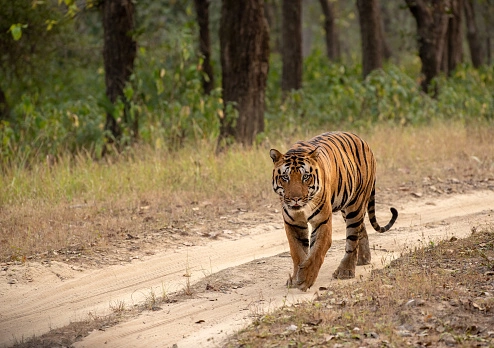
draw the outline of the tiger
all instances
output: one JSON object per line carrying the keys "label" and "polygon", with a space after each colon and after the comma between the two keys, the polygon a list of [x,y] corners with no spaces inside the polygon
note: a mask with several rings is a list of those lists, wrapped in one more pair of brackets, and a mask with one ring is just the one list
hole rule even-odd
{"label": "tiger", "polygon": [[[340,211],[346,224],[346,237],[345,254],[339,265],[333,274],[333,278],[342,279],[354,278],[356,265],[370,264],[371,256],[368,237],[363,219],[367,211],[371,225],[378,232],[382,233],[388,231],[398,218],[398,211],[391,207],[392,216],[388,224],[382,228],[378,223],[375,214],[375,202],[376,160],[368,144],[355,134],[347,132],[326,132],[306,141],[298,141],[284,154],[275,149],[270,149],[270,156],[274,165],[272,183],[274,192],[280,196],[285,230],[293,263],[293,272],[287,282],[287,287],[296,287],[303,291],[309,289],[315,282],[327,252],[332,245],[332,213]],[[309,224],[311,231],[309,238]]]}

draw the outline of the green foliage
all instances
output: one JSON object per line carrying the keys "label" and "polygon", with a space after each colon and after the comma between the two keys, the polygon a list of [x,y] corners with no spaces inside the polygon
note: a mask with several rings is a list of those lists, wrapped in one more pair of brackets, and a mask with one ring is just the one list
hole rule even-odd
{"label": "green foliage", "polygon": [[14,40],[17,41],[21,39],[22,35],[22,29],[24,29],[28,27],[28,25],[26,24],[22,24],[18,23],[16,24],[12,24],[9,29],[9,30],[7,31],[11,33]]}
{"label": "green foliage", "polygon": [[20,103],[15,106],[13,113],[17,115],[22,115],[22,121],[13,123],[6,121],[0,121],[0,141],[2,145],[0,149],[0,157],[6,162],[18,161],[22,159],[27,161],[33,158],[45,158],[46,155],[57,156],[65,152],[74,153],[83,149],[90,149],[101,150],[103,137],[103,114],[95,108],[95,103],[90,100],[86,102],[76,101],[66,104],[56,105],[47,104],[37,108],[35,98],[24,96]]}
{"label": "green foliage", "polygon": [[61,63],[57,54],[70,47],[71,32],[67,30],[66,24],[63,20],[64,15],[62,10],[57,4],[55,0],[40,1],[26,0],[19,0],[15,1],[4,1],[0,2],[0,59],[0,87],[4,92],[11,103],[18,103],[24,91],[38,92],[47,85],[46,74],[54,69],[60,69],[60,64],[53,64],[52,58],[59,61],[56,63]]}
{"label": "green foliage", "polygon": [[[214,144],[219,134],[220,117],[226,117],[219,83],[208,97],[202,93],[202,72],[199,68],[196,18],[191,1],[176,1],[165,4],[148,0],[140,1],[137,8],[137,27],[134,33],[139,49],[134,73],[124,91],[125,101],[113,105],[106,99],[105,92],[102,47],[103,30],[98,12],[90,9],[98,6],[98,1],[88,1],[85,8],[77,8],[74,0],[56,0],[44,1],[20,0],[15,7],[9,2],[1,2],[0,11],[9,15],[0,20],[0,44],[3,52],[10,52],[0,56],[0,87],[4,92],[10,105],[10,115],[0,121],[0,155],[3,163],[22,165],[45,158],[86,151],[96,158],[105,144],[104,122],[106,113],[110,112],[123,126],[123,139],[133,138],[134,125],[138,125],[138,141],[157,149],[173,150],[184,146],[207,142]],[[319,46],[304,61],[303,89],[282,95],[280,87],[282,65],[280,56],[272,53],[266,95],[265,132],[257,137],[256,144],[287,135],[329,130],[367,128],[378,123],[402,126],[425,124],[433,119],[458,120],[493,120],[494,104],[491,92],[494,88],[494,72],[492,66],[476,70],[467,65],[460,66],[449,78],[441,77],[436,80],[440,92],[436,99],[422,93],[419,87],[420,62],[415,55],[400,54],[400,66],[389,63],[382,71],[375,71],[362,82],[360,65],[353,51],[344,63],[329,63]],[[218,82],[220,73],[216,34],[219,18],[219,4],[212,4],[211,31],[213,46],[213,64]],[[341,25],[352,25],[354,8],[346,7]],[[130,119],[124,119],[126,107]],[[409,13],[404,9],[399,16]]]}
{"label": "green foliage", "polygon": [[140,124],[139,135],[144,142],[160,147],[164,146],[173,149],[183,146],[186,142],[206,139],[213,140],[219,134],[219,117],[223,107],[220,89],[215,89],[208,97],[202,93],[202,73],[198,68],[198,60],[194,29],[192,17],[189,21],[182,26],[180,31],[169,31],[168,40],[163,41],[157,48],[150,44],[146,46],[141,46],[136,64],[136,73],[132,81],[133,97],[128,99],[139,113]]}
{"label": "green foliage", "polygon": [[[302,90],[292,92],[283,99],[277,89],[270,85],[268,92],[267,132],[274,132],[296,133],[302,130],[333,130],[337,128],[366,128],[381,122],[390,123],[403,126],[424,124],[434,119],[489,120],[493,119],[494,105],[492,94],[494,71],[492,67],[486,67],[477,71],[468,65],[460,66],[450,78],[441,77],[436,81],[440,92],[437,99],[433,99],[421,91],[417,80],[395,65],[389,64],[382,70],[374,71],[362,82],[360,65],[351,66],[337,63],[329,63],[322,54],[316,51],[304,61],[304,86]],[[279,79],[281,64],[275,61],[271,67],[270,80]],[[409,71],[418,71],[412,66]]]}
{"label": "green foliage", "polygon": [[477,70],[468,65],[464,65],[460,67],[448,78],[443,77],[438,80],[440,91],[437,102],[437,106],[440,114],[468,121],[479,120],[483,120],[494,121],[494,96],[493,92],[494,82],[494,66],[484,66]]}

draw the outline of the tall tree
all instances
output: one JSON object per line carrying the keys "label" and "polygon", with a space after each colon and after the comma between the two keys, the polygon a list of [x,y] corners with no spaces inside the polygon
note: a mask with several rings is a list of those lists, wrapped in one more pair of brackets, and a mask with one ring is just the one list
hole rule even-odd
{"label": "tall tree", "polygon": [[279,4],[279,0],[264,0],[264,6],[265,16],[268,23],[269,29],[270,42],[271,46],[270,50],[273,54],[274,52],[279,53],[281,50],[282,45],[281,42],[281,18]]}
{"label": "tall tree", "polygon": [[324,16],[324,25],[326,45],[328,59],[331,61],[339,61],[341,57],[340,52],[340,47],[338,29],[336,25],[336,20],[334,4],[333,0],[319,0]]}
{"label": "tall tree", "polygon": [[210,0],[194,0],[197,17],[199,28],[199,41],[200,51],[203,57],[203,61],[201,66],[203,73],[203,89],[205,94],[209,94],[214,87],[214,76],[213,69],[211,63],[211,44],[209,28],[209,10]]}
{"label": "tall tree", "polygon": [[302,12],[301,0],[283,0],[282,9],[282,79],[281,84],[283,92],[300,89],[302,85],[302,22],[301,18]]}
{"label": "tall tree", "polygon": [[389,44],[386,36],[386,32],[388,32],[392,31],[391,19],[391,15],[387,5],[386,7],[382,2],[380,5],[380,10],[382,22],[381,29],[381,39],[383,51],[383,56],[385,60],[389,60],[391,58],[392,54],[391,48]]}
{"label": "tall tree", "polygon": [[491,46],[493,33],[494,31],[494,27],[492,18],[494,17],[493,5],[492,0],[482,1],[482,9],[484,20],[484,33],[486,53],[486,64],[492,64],[492,48]]}
{"label": "tall tree", "polygon": [[[133,131],[133,136],[137,136],[137,118],[131,121],[127,103],[124,96],[124,88],[134,70],[134,62],[136,55],[137,45],[133,37],[135,10],[134,3],[132,0],[103,0],[102,6],[103,10],[104,45],[103,50],[105,73],[106,95],[112,104],[116,103],[120,98],[126,105],[123,116],[123,123]],[[118,140],[122,137],[122,122],[114,118],[112,112],[108,111],[106,115],[105,130],[110,132],[113,139]]]}
{"label": "tall tree", "polygon": [[[220,42],[222,73],[222,83],[224,107],[224,114],[221,120],[219,143],[220,149],[228,138],[232,137],[238,142],[248,146],[252,145],[256,135],[264,130],[265,93],[269,62],[269,40],[268,25],[264,15],[263,0],[223,0],[222,4],[220,26]],[[237,115],[235,119],[231,106],[235,108]]]}
{"label": "tall tree", "polygon": [[475,18],[475,11],[474,7],[473,0],[464,0],[464,9],[466,25],[467,35],[467,39],[469,46],[470,54],[473,66],[476,68],[480,67],[483,63],[483,52],[482,47],[478,33],[477,24]]}
{"label": "tall tree", "polygon": [[448,21],[448,28],[446,34],[446,44],[443,52],[442,65],[442,71],[449,75],[463,59],[463,49],[462,42],[463,44],[462,24],[463,0],[449,0]]}
{"label": "tall tree", "polygon": [[[416,21],[418,38],[419,54],[422,64],[421,70],[423,77],[421,84],[423,91],[428,92],[431,82],[440,72],[440,66],[446,39],[446,32],[448,27],[447,0],[405,0],[410,10]],[[434,94],[438,91],[434,89]]]}
{"label": "tall tree", "polygon": [[373,70],[382,68],[383,60],[383,47],[382,42],[383,32],[378,0],[357,0],[357,7],[358,11],[361,36],[363,72],[364,78]]}
{"label": "tall tree", "polygon": [[8,119],[9,117],[10,112],[8,103],[7,102],[5,95],[3,91],[0,86],[0,121]]}

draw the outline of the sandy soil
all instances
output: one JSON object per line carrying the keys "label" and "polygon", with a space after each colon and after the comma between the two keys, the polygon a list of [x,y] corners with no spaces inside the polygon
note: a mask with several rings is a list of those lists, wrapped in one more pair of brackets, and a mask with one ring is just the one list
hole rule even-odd
{"label": "sandy soil", "polygon": [[[112,327],[102,327],[76,343],[75,347],[210,347],[218,345],[226,336],[243,327],[255,316],[285,304],[310,299],[321,289],[341,281],[331,279],[331,275],[342,257],[344,248],[344,233],[342,220],[338,213],[335,217],[333,243],[314,287],[305,293],[295,289],[286,289],[284,285],[292,266],[280,214],[270,213],[274,220],[248,228],[228,239],[212,241],[208,244],[169,249],[136,259],[130,263],[98,269],[86,269],[61,262],[32,262],[4,267],[0,270],[0,346],[9,346],[36,335],[40,335],[73,322],[106,315],[121,306],[129,307],[149,301],[155,296],[169,296],[175,300],[134,316]],[[468,235],[473,227],[494,222],[494,190],[436,197],[419,197],[403,199],[395,206],[401,215],[392,230],[383,234],[369,233],[373,256],[373,265],[357,268],[357,277],[365,276],[371,269],[382,267],[403,252],[434,241],[455,236],[460,238]],[[378,220],[382,223],[389,221],[388,203],[377,205]],[[178,295],[188,291],[192,292],[191,296]]]}

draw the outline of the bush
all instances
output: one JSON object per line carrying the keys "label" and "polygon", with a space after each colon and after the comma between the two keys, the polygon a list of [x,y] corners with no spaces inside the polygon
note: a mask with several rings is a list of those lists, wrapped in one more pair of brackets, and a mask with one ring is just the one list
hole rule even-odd
{"label": "bush", "polygon": [[[413,75],[392,64],[372,73],[362,82],[361,66],[329,62],[321,52],[315,51],[304,62],[303,89],[282,95],[280,88],[281,64],[279,56],[273,54],[268,80],[266,103],[266,135],[272,134],[277,137],[283,134],[310,133],[329,130],[366,128],[381,122],[402,126],[426,124],[434,119],[472,121],[494,119],[494,68],[489,66],[476,70],[467,65],[460,66],[449,78],[441,77],[436,80],[440,92],[436,100],[421,92],[418,81]],[[125,91],[131,115],[139,120],[139,141],[155,148],[176,149],[185,145],[206,141],[215,142],[218,135],[223,107],[220,88],[215,89],[209,97],[202,93],[201,73],[191,28],[173,35],[157,47],[141,47],[136,64],[135,73]],[[97,157],[105,144],[104,127],[105,113],[110,111],[104,97],[101,70],[90,65],[80,67],[70,73],[85,93],[71,100],[70,93],[76,87],[68,85],[60,93],[60,98],[49,98],[45,95],[25,93],[18,104],[13,108],[11,120],[0,122],[1,155],[4,163],[27,162],[68,152],[88,151]],[[123,103],[110,109],[118,118],[123,116]]]}

